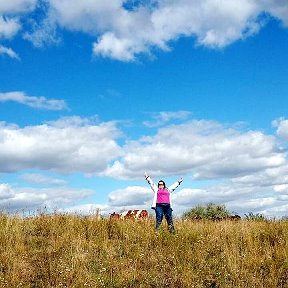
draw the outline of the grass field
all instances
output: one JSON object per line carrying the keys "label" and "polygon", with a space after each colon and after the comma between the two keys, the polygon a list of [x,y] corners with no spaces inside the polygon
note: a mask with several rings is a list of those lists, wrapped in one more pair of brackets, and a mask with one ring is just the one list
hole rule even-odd
{"label": "grass field", "polygon": [[176,231],[175,235],[168,234],[165,223],[159,235],[154,233],[154,218],[145,221],[97,219],[97,217],[85,217],[59,214],[38,216],[26,218],[0,214],[0,287],[131,287],[245,287],[270,288],[288,287],[288,221],[222,221],[218,222],[206,221],[189,221],[175,220]]}

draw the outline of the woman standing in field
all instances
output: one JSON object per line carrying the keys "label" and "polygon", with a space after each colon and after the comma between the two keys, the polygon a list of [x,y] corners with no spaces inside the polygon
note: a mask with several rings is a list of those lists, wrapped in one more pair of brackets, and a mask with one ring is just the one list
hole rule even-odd
{"label": "woman standing in field", "polygon": [[156,228],[155,226],[156,231],[158,231],[162,222],[164,215],[167,222],[169,231],[169,232],[174,234],[175,230],[173,222],[172,213],[171,193],[180,185],[183,180],[183,178],[171,185],[172,186],[166,187],[165,181],[161,180],[158,182],[158,186],[154,183],[150,176],[145,171],[144,175],[146,180],[149,184],[154,193],[154,196],[152,205],[152,209],[154,209],[156,213]]}

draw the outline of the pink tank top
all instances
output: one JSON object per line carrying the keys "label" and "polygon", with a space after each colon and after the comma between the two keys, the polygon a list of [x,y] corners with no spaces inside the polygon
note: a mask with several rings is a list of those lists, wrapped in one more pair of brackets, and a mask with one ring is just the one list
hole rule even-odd
{"label": "pink tank top", "polygon": [[162,203],[166,203],[170,204],[170,192],[166,189],[158,189],[157,196],[157,202],[158,204]]}

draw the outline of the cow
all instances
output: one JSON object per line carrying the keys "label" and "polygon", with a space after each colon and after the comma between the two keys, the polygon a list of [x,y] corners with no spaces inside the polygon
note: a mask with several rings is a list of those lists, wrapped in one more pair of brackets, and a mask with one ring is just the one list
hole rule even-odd
{"label": "cow", "polygon": [[228,219],[233,220],[241,220],[241,216],[240,216],[236,214],[234,215],[230,215],[228,218]]}
{"label": "cow", "polygon": [[117,213],[113,212],[114,213],[110,214],[110,219],[120,219],[121,215]]}
{"label": "cow", "polygon": [[135,218],[138,219],[147,219],[149,216],[149,214],[147,210],[140,210],[136,213]]}
{"label": "cow", "polygon": [[147,211],[148,210],[143,210],[137,209],[133,210],[128,210],[123,212],[119,214],[114,212],[111,215],[110,213],[110,218],[117,219],[123,219],[121,220],[128,219],[146,219],[150,216],[149,215]]}

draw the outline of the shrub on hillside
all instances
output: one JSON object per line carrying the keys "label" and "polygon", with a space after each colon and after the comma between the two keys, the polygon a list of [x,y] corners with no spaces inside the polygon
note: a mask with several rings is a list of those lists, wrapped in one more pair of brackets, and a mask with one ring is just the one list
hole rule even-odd
{"label": "shrub on hillside", "polygon": [[230,216],[232,214],[226,209],[225,205],[219,205],[211,203],[210,203],[206,205],[198,205],[195,207],[183,213],[183,218],[194,219],[204,219],[213,220],[226,218]]}

